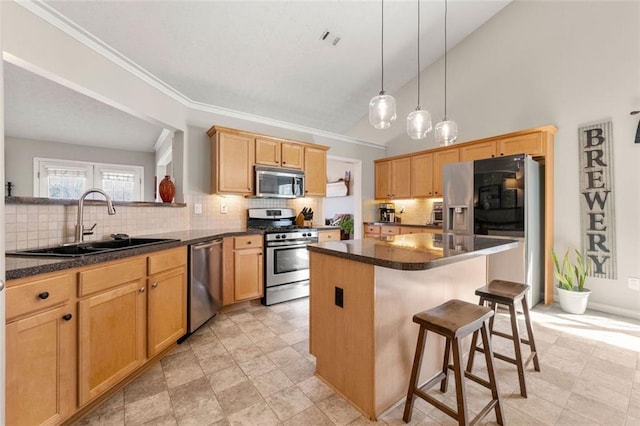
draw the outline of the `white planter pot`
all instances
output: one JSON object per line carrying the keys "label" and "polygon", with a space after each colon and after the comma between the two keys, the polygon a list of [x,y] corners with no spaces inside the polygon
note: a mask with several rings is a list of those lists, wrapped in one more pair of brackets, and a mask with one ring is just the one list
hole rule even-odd
{"label": "white planter pot", "polygon": [[575,314],[583,314],[586,310],[589,296],[591,293],[590,289],[584,288],[582,292],[578,291],[570,291],[557,287],[559,302],[562,310],[568,313]]}

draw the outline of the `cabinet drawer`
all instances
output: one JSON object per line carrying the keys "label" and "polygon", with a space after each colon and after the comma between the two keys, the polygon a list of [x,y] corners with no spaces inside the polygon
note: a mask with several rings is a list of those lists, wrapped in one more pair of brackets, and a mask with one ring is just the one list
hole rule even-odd
{"label": "cabinet drawer", "polygon": [[384,235],[396,235],[400,234],[400,227],[398,226],[382,226],[381,229],[381,234]]}
{"label": "cabinet drawer", "polygon": [[179,247],[177,248],[163,251],[151,254],[148,257],[148,274],[151,275],[181,266],[186,265],[186,247]]}
{"label": "cabinet drawer", "polygon": [[263,237],[262,235],[249,235],[245,236],[234,237],[234,249],[240,249],[249,248],[262,247]]}
{"label": "cabinet drawer", "polygon": [[319,242],[330,241],[335,241],[340,240],[340,230],[328,230],[326,231],[322,231],[318,232],[318,240]]}
{"label": "cabinet drawer", "polygon": [[68,273],[57,273],[44,276],[32,281],[25,279],[8,283],[6,294],[6,316],[7,322],[13,318],[36,311],[48,308],[62,303],[68,300],[72,293],[72,284],[73,286],[72,274]]}
{"label": "cabinet drawer", "polygon": [[134,258],[107,264],[89,269],[84,270],[79,273],[79,297],[83,297],[90,294],[108,289],[112,287],[116,286],[145,277],[147,268],[146,261],[146,256],[139,256]]}
{"label": "cabinet drawer", "polygon": [[365,228],[365,234],[380,234],[380,228],[382,227],[375,225],[366,225]]}

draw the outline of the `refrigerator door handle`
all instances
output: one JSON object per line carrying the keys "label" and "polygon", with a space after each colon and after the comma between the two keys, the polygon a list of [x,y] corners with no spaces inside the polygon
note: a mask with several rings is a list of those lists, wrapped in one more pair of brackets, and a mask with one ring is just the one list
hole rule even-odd
{"label": "refrigerator door handle", "polygon": [[2,292],[5,288],[5,282],[4,280],[0,280],[0,292]]}

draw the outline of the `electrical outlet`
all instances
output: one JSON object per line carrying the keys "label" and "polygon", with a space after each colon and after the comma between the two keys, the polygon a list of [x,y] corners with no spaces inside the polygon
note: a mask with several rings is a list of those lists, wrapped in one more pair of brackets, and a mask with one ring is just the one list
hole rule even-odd
{"label": "electrical outlet", "polygon": [[194,206],[194,214],[199,215],[203,214],[202,213],[202,204],[198,203],[197,202]]}
{"label": "electrical outlet", "polygon": [[222,201],[220,205],[220,213],[225,214],[229,213],[228,212],[228,205],[226,201]]}
{"label": "electrical outlet", "polygon": [[632,290],[639,291],[640,291],[640,278],[634,277],[628,277],[628,288]]}

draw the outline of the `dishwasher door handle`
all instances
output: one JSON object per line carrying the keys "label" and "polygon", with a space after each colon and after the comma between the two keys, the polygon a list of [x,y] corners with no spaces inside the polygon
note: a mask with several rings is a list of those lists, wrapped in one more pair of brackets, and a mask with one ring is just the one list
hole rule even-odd
{"label": "dishwasher door handle", "polygon": [[194,245],[193,248],[195,250],[199,250],[209,248],[222,243],[223,240],[222,239],[218,239],[211,242],[205,243],[197,245]]}

